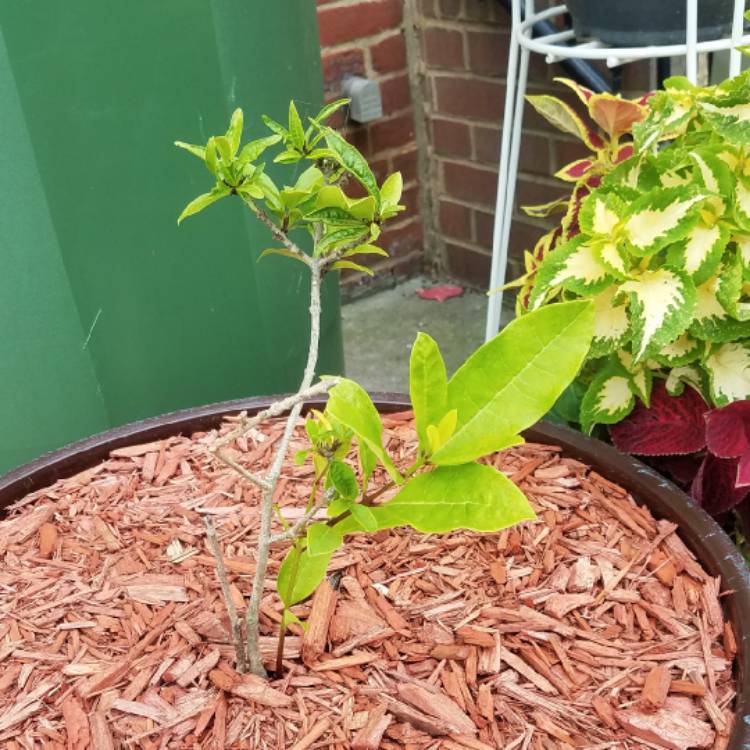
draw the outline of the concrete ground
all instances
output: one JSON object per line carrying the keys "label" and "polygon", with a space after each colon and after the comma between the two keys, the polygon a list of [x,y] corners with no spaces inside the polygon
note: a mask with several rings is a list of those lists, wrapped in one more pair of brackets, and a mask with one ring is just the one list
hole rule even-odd
{"label": "concrete ground", "polygon": [[[487,294],[466,289],[463,295],[440,302],[420,299],[415,291],[423,287],[427,288],[444,283],[418,276],[393,288],[377,292],[343,305],[342,312],[346,374],[370,391],[408,392],[408,376],[410,349],[417,333],[423,331],[431,335],[441,348],[449,375],[483,342],[487,301]],[[512,311],[504,311],[503,321],[511,319]]]}

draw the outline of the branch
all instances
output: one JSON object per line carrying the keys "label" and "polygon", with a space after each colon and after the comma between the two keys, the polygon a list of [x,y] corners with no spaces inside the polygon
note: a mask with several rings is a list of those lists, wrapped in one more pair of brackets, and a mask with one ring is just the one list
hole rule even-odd
{"label": "branch", "polygon": [[[246,613],[247,647],[249,667],[252,672],[261,676],[266,676],[259,647],[259,626],[260,606],[268,561],[273,513],[273,497],[298,417],[305,399],[300,395],[310,389],[315,373],[318,356],[320,333],[321,301],[321,264],[318,259],[310,258],[311,278],[310,305],[311,332],[307,360],[296,402],[292,407],[266,479],[269,485],[264,491],[261,503],[261,514],[256,566],[251,596]],[[326,388],[330,386],[330,381],[325,381]]]}
{"label": "branch", "polygon": [[206,535],[209,548],[215,560],[217,573],[220,583],[225,604],[230,621],[233,645],[234,645],[237,663],[237,671],[243,673],[246,668],[246,662],[245,649],[242,637],[241,621],[239,617],[231,595],[230,586],[222,554],[213,522],[209,515],[204,515],[204,521],[206,529]]}
{"label": "branch", "polygon": [[329,490],[321,495],[320,500],[312,505],[293,525],[281,533],[271,536],[270,540],[270,544],[294,539],[298,536],[305,530],[307,525],[317,511],[332,499],[333,493]]}
{"label": "branch", "polygon": [[275,224],[267,214],[252,201],[245,199],[245,203],[261,222],[268,228],[275,239],[284,245],[287,250],[288,250],[309,267],[312,267],[312,259],[297,246],[278,225]]}
{"label": "branch", "polygon": [[269,485],[266,479],[251,472],[244,467],[228,455],[222,452],[220,447],[213,446],[210,450],[217,458],[240,474],[241,476],[262,489],[267,489]]}

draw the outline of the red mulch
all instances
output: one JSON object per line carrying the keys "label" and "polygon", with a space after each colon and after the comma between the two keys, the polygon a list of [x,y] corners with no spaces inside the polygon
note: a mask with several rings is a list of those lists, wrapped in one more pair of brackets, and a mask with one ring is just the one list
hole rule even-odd
{"label": "red mulch", "polygon": [[[720,581],[705,574],[667,521],[657,521],[622,490],[552,447],[525,444],[492,457],[491,462],[518,482],[534,504],[540,520],[497,534],[456,533],[427,537],[405,529],[354,538],[332,560],[330,582],[296,612],[312,621],[307,637],[299,629],[287,639],[285,677],[269,683],[236,673],[220,591],[205,540],[201,513],[211,512],[232,578],[236,603],[242,612],[253,568],[257,491],[207,455],[216,432],[116,450],[108,461],[20,501],[0,524],[0,741],[5,749],[78,750],[120,748],[326,748],[438,750],[550,750],[554,748],[724,748],[732,726],[734,635],[721,614]],[[257,470],[268,462],[282,425],[275,421],[234,446],[244,464]],[[287,518],[299,517],[312,470],[289,463],[277,497]],[[272,667],[280,608],[272,580],[286,549],[279,544],[271,562],[262,622],[268,666]],[[384,416],[389,449],[404,467],[414,454],[415,438],[408,415]]]}

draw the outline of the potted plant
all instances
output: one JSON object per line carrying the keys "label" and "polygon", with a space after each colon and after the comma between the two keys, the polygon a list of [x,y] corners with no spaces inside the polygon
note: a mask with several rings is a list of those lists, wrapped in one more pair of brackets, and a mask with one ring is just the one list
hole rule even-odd
{"label": "potted plant", "polygon": [[[574,433],[535,423],[579,370],[593,334],[593,306],[587,299],[564,302],[527,313],[474,353],[449,380],[437,344],[425,334],[417,336],[410,362],[410,397],[374,402],[358,384],[339,376],[315,381],[321,274],[378,252],[380,226],[399,211],[400,179],[394,174],[379,186],[362,155],[323,123],[338,102],[304,125],[292,104],[287,125],[265,120],[274,134],[241,146],[242,114],[235,111],[228,131],[200,146],[178,143],[207,165],[215,186],[186,206],[182,219],[227,196],[238,196],[279,243],[260,255],[282,255],[310,269],[310,353],[298,393],[287,397],[217,405],[167,416],[107,433],[15,471],[0,482],[0,504],[15,503],[0,526],[0,547],[6,556],[1,600],[11,622],[3,624],[0,738],[47,736],[76,748],[188,746],[309,748],[319,740],[363,750],[433,745],[436,736],[453,748],[520,746],[528,734],[525,721],[561,743],[579,745],[592,737],[688,748],[747,741],[747,725],[732,716],[746,707],[743,674],[733,677],[732,662],[740,644],[722,612],[718,586],[726,586],[731,622],[750,610],[750,591],[730,544],[698,507],[685,514],[679,536],[674,519],[683,497],[624,456]],[[314,162],[288,187],[278,188],[257,159],[279,142],[281,163]],[[368,195],[353,200],[341,187],[353,178]],[[650,510],[640,506],[612,481],[624,483]],[[307,233],[313,241],[309,254],[296,240]]]}
{"label": "potted plant", "polygon": [[[577,36],[582,37],[592,36],[612,46],[631,47],[684,43],[686,38],[686,0],[669,0],[655,5],[643,0],[633,0],[627,3],[617,2],[597,2],[593,0],[570,0],[567,4]],[[698,4],[698,41],[720,38],[731,31],[734,2],[730,0],[702,0]]]}
{"label": "potted plant", "polygon": [[[581,205],[578,233],[545,257],[525,282],[527,307],[535,309],[551,298],[592,298],[597,308],[599,325],[585,370],[587,385],[577,420],[587,432],[599,424],[611,425],[611,438],[620,449],[647,457],[714,513],[721,514],[739,504],[748,494],[742,439],[750,381],[746,352],[750,335],[747,308],[747,248],[750,244],[750,216],[745,202],[748,189],[744,154],[749,130],[741,114],[748,105],[748,76],[744,73],[715,87],[694,87],[681,77],[666,80],[665,89],[649,99],[649,117],[635,125],[635,154],[604,178]],[[733,435],[736,445],[727,445],[718,435]]]}

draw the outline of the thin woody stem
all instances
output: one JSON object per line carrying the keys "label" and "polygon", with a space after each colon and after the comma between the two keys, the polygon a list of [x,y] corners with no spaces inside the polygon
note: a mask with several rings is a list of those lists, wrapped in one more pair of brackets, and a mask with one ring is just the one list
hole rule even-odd
{"label": "thin woody stem", "polygon": [[[261,600],[268,562],[274,504],[273,497],[297,420],[301,412],[304,399],[299,399],[292,407],[266,479],[268,486],[263,492],[260,513],[260,525],[256,565],[251,596],[246,614],[247,644],[247,653],[250,671],[261,676],[266,675],[259,647],[259,621]],[[299,391],[300,393],[308,390],[315,375],[319,349],[321,306],[321,263],[313,258],[308,260],[311,273],[310,306],[311,331],[307,361]]]}
{"label": "thin woody stem", "polygon": [[225,604],[230,622],[232,639],[235,650],[238,672],[243,673],[246,669],[246,660],[245,647],[243,642],[241,621],[232,598],[228,576],[214,525],[210,516],[204,514],[204,521],[206,529],[206,536],[209,548],[215,560],[217,573],[220,583]]}
{"label": "thin woody stem", "polygon": [[331,499],[331,494],[327,492],[321,495],[319,499],[310,506],[303,515],[290,527],[284,531],[271,537],[270,543],[272,544],[284,541],[295,539],[305,531],[309,522],[321,507],[327,504]]}
{"label": "thin woody stem", "polygon": [[245,203],[260,221],[268,228],[275,239],[284,245],[285,248],[293,254],[301,261],[312,268],[312,259],[297,246],[280,227],[276,225],[268,215],[252,201],[246,200]]}

